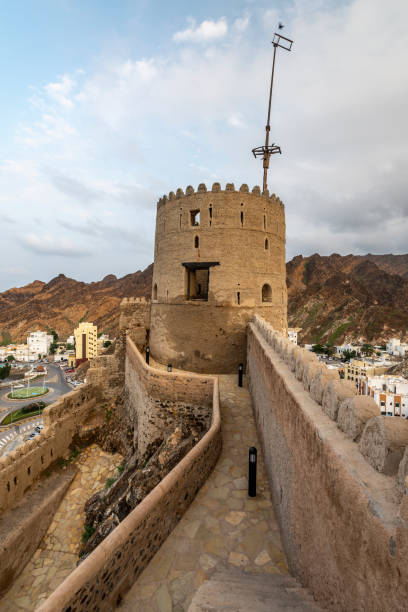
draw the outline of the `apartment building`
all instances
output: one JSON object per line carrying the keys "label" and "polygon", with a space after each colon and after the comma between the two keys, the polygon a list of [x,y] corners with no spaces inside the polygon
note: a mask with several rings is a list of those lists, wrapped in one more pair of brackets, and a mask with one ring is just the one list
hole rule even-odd
{"label": "apartment building", "polygon": [[53,336],[43,331],[36,331],[30,333],[27,339],[27,345],[31,353],[38,355],[48,355],[50,347],[53,342]]}
{"label": "apartment building", "polygon": [[296,345],[298,344],[298,333],[300,332],[302,328],[288,328],[287,333],[288,339],[293,343]]}
{"label": "apartment building", "polygon": [[392,338],[387,341],[386,347],[386,351],[390,354],[396,356],[404,357],[408,355],[408,343],[402,343],[398,338]]}
{"label": "apartment building", "polygon": [[372,360],[360,360],[354,359],[344,365],[345,379],[354,382],[359,389],[360,380],[368,376],[375,376],[383,374],[389,368],[389,364],[378,364]]}
{"label": "apartment building", "polygon": [[402,377],[387,375],[381,376],[367,376],[366,379],[361,379],[359,385],[359,393],[362,395],[371,395],[379,407],[381,415],[386,416],[400,416],[408,419],[408,380]]}
{"label": "apartment building", "polygon": [[92,323],[87,322],[83,322],[74,330],[75,342],[75,353],[76,359],[89,359],[97,356],[98,349],[97,344],[97,326]]}

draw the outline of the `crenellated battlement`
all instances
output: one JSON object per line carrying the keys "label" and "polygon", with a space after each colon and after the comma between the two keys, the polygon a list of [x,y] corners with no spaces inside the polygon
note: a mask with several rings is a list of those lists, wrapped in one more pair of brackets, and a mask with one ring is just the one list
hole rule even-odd
{"label": "crenellated battlement", "polygon": [[157,206],[158,208],[164,206],[169,201],[179,200],[196,194],[230,192],[250,194],[260,197],[263,197],[276,203],[283,207],[282,201],[274,193],[270,194],[268,188],[261,193],[261,188],[257,185],[253,187],[251,193],[247,184],[242,184],[240,188],[236,190],[234,183],[227,183],[224,190],[221,189],[221,185],[219,182],[215,182],[209,190],[203,182],[199,184],[196,191],[193,186],[190,185],[186,187],[185,191],[181,188],[177,188],[176,192],[172,191],[167,195],[163,195],[158,201]]}

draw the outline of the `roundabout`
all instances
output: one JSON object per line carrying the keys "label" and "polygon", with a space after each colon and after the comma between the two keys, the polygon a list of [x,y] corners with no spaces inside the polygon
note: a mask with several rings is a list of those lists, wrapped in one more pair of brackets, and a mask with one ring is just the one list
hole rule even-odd
{"label": "roundabout", "polygon": [[29,387],[31,388],[24,387],[26,388],[15,390],[7,394],[7,398],[13,400],[17,400],[21,401],[22,400],[35,398],[46,395],[49,391],[49,387]]}

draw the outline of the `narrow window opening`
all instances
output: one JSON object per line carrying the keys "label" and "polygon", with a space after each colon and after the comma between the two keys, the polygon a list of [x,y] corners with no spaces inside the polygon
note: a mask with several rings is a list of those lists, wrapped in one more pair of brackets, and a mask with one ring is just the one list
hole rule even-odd
{"label": "narrow window opening", "polygon": [[168,289],[167,291],[166,289],[166,299],[168,302],[169,293]]}
{"label": "narrow window opening", "polygon": [[27,474],[30,475],[31,471],[31,467],[29,466],[27,469]]}
{"label": "narrow window opening", "polygon": [[10,491],[10,482],[7,482],[7,489],[9,493]]}
{"label": "narrow window opening", "polygon": [[268,250],[269,246],[268,240],[266,237],[265,242],[265,250]]}
{"label": "narrow window opening", "polygon": [[262,302],[272,302],[272,290],[270,285],[268,284],[264,284],[262,287]]}
{"label": "narrow window opening", "polygon": [[195,248],[199,248],[199,237],[197,236],[195,236],[194,240],[194,244]]}
{"label": "narrow window opening", "polygon": [[237,292],[237,302],[239,306],[240,304],[240,292]]}
{"label": "narrow window opening", "polygon": [[209,218],[212,219],[212,206],[210,206],[209,209]]}
{"label": "narrow window opening", "polygon": [[14,480],[14,484],[16,487],[17,483],[17,478],[15,475]]}
{"label": "narrow window opening", "polygon": [[190,215],[191,225],[194,226],[199,226],[200,224],[200,210],[198,209],[196,210],[194,210],[190,211]]}
{"label": "narrow window opening", "polygon": [[179,229],[181,229],[182,223],[182,215],[180,212],[179,217]]}
{"label": "narrow window opening", "polygon": [[244,223],[244,213],[241,211],[240,215],[241,225],[242,227]]}
{"label": "narrow window opening", "polygon": [[50,454],[52,458],[53,455],[53,450],[51,448]]}
{"label": "narrow window opening", "polygon": [[42,465],[44,462],[44,458],[45,457],[41,456],[41,461]]}
{"label": "narrow window opening", "polygon": [[157,300],[157,283],[155,283],[153,289],[153,300]]}
{"label": "narrow window opening", "polygon": [[263,221],[264,229],[266,229],[266,215],[263,216]]}

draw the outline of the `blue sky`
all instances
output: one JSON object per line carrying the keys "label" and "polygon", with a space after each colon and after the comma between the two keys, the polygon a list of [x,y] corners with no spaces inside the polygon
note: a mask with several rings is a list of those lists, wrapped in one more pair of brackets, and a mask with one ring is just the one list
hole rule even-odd
{"label": "blue sky", "polygon": [[0,62],[2,81],[0,104],[0,214],[4,254],[0,268],[0,290],[39,279],[46,281],[61,272],[80,280],[97,280],[110,273],[121,275],[146,267],[153,259],[155,203],[162,194],[192,184],[222,182],[261,184],[262,164],[252,159],[251,148],[263,142],[272,47],[270,41],[279,20],[285,23],[284,33],[295,40],[293,52],[279,54],[272,117],[272,139],[282,147],[283,155],[272,158],[269,186],[285,202],[287,219],[287,257],[302,254],[407,252],[408,211],[407,188],[408,131],[406,113],[408,94],[405,63],[408,50],[408,3],[404,0],[385,3],[375,0],[287,0],[283,3],[244,0],[199,2],[125,1],[23,0],[0,3]]}

